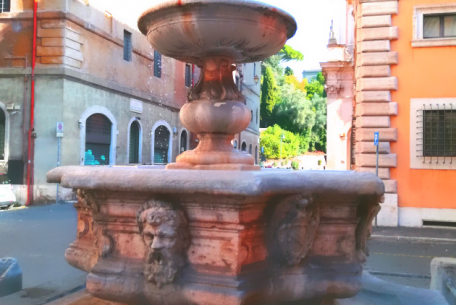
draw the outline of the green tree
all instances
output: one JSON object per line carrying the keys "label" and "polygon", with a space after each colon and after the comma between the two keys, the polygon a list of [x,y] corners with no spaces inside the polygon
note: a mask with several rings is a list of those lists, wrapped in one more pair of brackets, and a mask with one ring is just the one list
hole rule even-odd
{"label": "green tree", "polygon": [[298,51],[293,49],[291,46],[287,45],[285,45],[278,54],[280,57],[281,55],[281,62],[287,62],[293,60],[301,61],[305,58],[304,57],[302,53]]}
{"label": "green tree", "polygon": [[281,64],[293,60],[302,61],[304,57],[302,53],[298,51],[287,45],[285,45],[278,54],[272,56],[268,58],[263,62],[262,69],[262,73],[264,76],[266,67],[270,67],[272,70],[278,86],[282,86],[284,79],[284,70]]}
{"label": "green tree", "polygon": [[262,126],[267,127],[270,122],[274,107],[276,104],[279,98],[278,94],[278,90],[272,69],[269,67],[267,67],[264,74],[261,87],[260,115],[260,122]]}
{"label": "green tree", "polygon": [[296,90],[293,85],[287,84],[283,86],[280,94],[281,102],[277,104],[274,110],[274,121],[283,128],[291,132],[299,134],[305,130],[314,126],[315,122],[315,113],[312,108],[312,102],[306,99],[305,93],[300,90]]}
{"label": "green tree", "polygon": [[326,151],[326,131],[327,103],[327,99],[316,95],[311,99],[312,108],[315,114],[315,123],[311,130],[311,147],[310,147],[312,151],[317,150],[322,151]]}
{"label": "green tree", "polygon": [[[297,156],[299,152],[299,137],[292,133],[281,128],[277,125],[267,127],[267,130],[262,133],[260,137],[260,146],[265,148],[265,157],[269,159],[279,159],[281,156],[281,146],[282,148],[282,159],[284,159]],[[282,147],[281,144],[281,138],[284,134],[284,138],[282,141]]]}
{"label": "green tree", "polygon": [[285,76],[294,76],[294,72],[291,68],[287,66],[285,69]]}

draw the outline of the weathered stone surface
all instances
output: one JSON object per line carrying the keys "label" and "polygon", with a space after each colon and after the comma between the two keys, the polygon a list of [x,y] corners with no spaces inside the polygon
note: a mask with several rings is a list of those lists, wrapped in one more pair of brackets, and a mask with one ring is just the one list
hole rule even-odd
{"label": "weathered stone surface", "polygon": [[450,280],[454,288],[454,284],[456,281],[456,258],[433,258],[431,262],[431,280],[430,289],[438,291],[442,293],[442,294],[448,302],[448,304],[454,303],[455,296],[451,292],[448,288],[447,284]]}
{"label": "weathered stone surface", "polygon": [[58,19],[54,20],[42,20],[41,22],[41,26],[43,29],[56,28],[65,28],[66,26],[66,20],[64,19]]}
{"label": "weathered stone surface", "polygon": [[398,113],[398,107],[397,103],[393,102],[391,103],[366,103],[358,104],[356,108],[356,116],[396,116]]}
{"label": "weathered stone surface", "polygon": [[358,54],[357,61],[357,66],[370,66],[394,65],[398,63],[398,53],[396,52],[374,52],[370,53],[364,53]]}
{"label": "weathered stone surface", "polygon": [[385,188],[385,193],[388,193],[397,194],[397,180],[384,180]]}
{"label": "weathered stone surface", "polygon": [[83,56],[82,52],[69,48],[65,48],[65,56],[82,62],[83,60]]}
{"label": "weathered stone surface", "polygon": [[[379,168],[378,171],[378,177],[382,179],[390,179],[390,169],[388,168]],[[376,168],[374,167],[357,167],[356,171],[359,172],[368,172],[374,174],[376,174]]]}
{"label": "weathered stone surface", "polygon": [[398,2],[396,1],[384,1],[386,2],[381,2],[365,3],[361,4],[361,16],[372,16],[389,15],[393,15],[398,14]]}
{"label": "weathered stone surface", "polygon": [[[376,220],[377,218],[377,226],[394,227],[398,227],[398,194],[386,193],[384,196],[384,200],[381,211],[377,215]],[[385,186],[386,188],[386,183]]]}
{"label": "weathered stone surface", "polygon": [[[214,304],[211,300],[224,296],[222,304],[264,304],[268,301],[277,302],[305,300],[324,295],[339,296],[340,286],[344,296],[355,295],[360,289],[358,273],[365,258],[366,241],[372,220],[380,209],[378,203],[384,192],[384,183],[372,174],[348,172],[287,172],[189,171],[154,170],[147,168],[60,167],[48,173],[48,181],[59,181],[63,187],[78,188],[78,237],[66,252],[66,258],[73,266],[88,271],[87,290],[96,297],[131,304],[156,304],[157,297],[169,304],[201,304],[202,297],[206,304]],[[175,235],[179,243],[167,243],[158,233]],[[248,281],[275,287],[273,293],[269,288],[261,290],[258,285],[240,285]],[[301,290],[303,281],[311,288],[310,293]],[[253,302],[245,298],[253,293],[257,296]],[[318,270],[308,274],[309,263]],[[187,257],[185,265],[180,263],[181,254]],[[159,227],[166,221],[170,222],[169,227]],[[289,242],[288,236],[295,236],[295,241]],[[333,277],[320,276],[332,272]],[[177,264],[167,264],[177,258]],[[289,298],[290,291],[294,291],[293,298]],[[118,270],[129,270],[120,275]],[[165,203],[157,202],[157,196]],[[360,221],[352,221],[357,216]]]}
{"label": "weathered stone surface", "polygon": [[361,78],[357,80],[356,89],[359,91],[370,91],[391,90],[397,90],[398,86],[398,82],[396,77],[384,77],[382,78]]}
{"label": "weathered stone surface", "polygon": [[46,57],[41,57],[41,63],[44,64],[63,64],[64,62],[64,57],[62,56],[44,56]]}
{"label": "weathered stone surface", "polygon": [[80,69],[82,65],[82,62],[68,57],[64,57],[64,63],[65,65]]}
{"label": "weathered stone surface", "polygon": [[366,91],[364,92],[357,92],[356,95],[356,102],[359,103],[376,103],[385,102],[383,103],[391,102],[391,95],[390,91]]}
{"label": "weathered stone surface", "polygon": [[[356,159],[356,165],[362,167],[375,167],[376,165],[376,155],[374,154],[357,154]],[[397,166],[397,155],[395,154],[383,154],[379,155],[379,167],[382,167],[393,168]]]}
{"label": "weathered stone surface", "polygon": [[42,46],[53,47],[61,47],[65,46],[65,38],[61,37],[59,38],[42,38],[41,43]]}
{"label": "weathered stone surface", "polygon": [[390,50],[390,41],[388,40],[374,40],[372,41],[366,41],[358,42],[357,45],[357,51],[358,53],[369,52],[389,52]]}
{"label": "weathered stone surface", "polygon": [[46,29],[38,28],[37,33],[37,37],[65,37],[66,29],[62,28],[54,29]]}
{"label": "weathered stone surface", "polygon": [[65,43],[64,41],[66,47],[70,48],[77,51],[81,51],[81,44],[72,40],[68,39],[65,39]]}
{"label": "weathered stone surface", "polygon": [[365,141],[373,142],[374,140],[374,136],[375,132],[379,132],[379,138],[381,142],[393,142],[397,141],[397,128],[357,128],[356,131],[356,141],[359,142],[367,142]]}
{"label": "weathered stone surface", "polygon": [[[357,154],[366,153],[371,153],[375,154],[376,152],[376,147],[373,142],[357,142],[356,145],[356,152]],[[389,154],[390,152],[390,143],[388,142],[380,142],[379,145],[379,153],[384,154]]]}
{"label": "weathered stone surface", "polygon": [[391,15],[384,15],[380,16],[371,16],[363,17],[359,19],[359,25],[361,28],[382,27],[390,27],[391,25]]}
{"label": "weathered stone surface", "polygon": [[358,35],[357,37],[357,41],[361,41],[384,40],[393,40],[398,39],[399,35],[399,32],[398,27],[394,26],[390,27],[368,28],[362,29],[358,29],[357,31]]}
{"label": "weathered stone surface", "polygon": [[64,47],[48,47],[38,46],[37,49],[37,56],[63,56],[65,53]]}
{"label": "weathered stone surface", "polygon": [[358,128],[365,127],[363,128],[368,128],[379,127],[386,128],[390,127],[390,117],[388,116],[360,116],[356,118],[356,127]]}
{"label": "weathered stone surface", "polygon": [[357,78],[370,77],[387,77],[391,76],[391,69],[389,65],[382,65],[380,66],[363,66],[357,67],[356,72],[356,76]]}

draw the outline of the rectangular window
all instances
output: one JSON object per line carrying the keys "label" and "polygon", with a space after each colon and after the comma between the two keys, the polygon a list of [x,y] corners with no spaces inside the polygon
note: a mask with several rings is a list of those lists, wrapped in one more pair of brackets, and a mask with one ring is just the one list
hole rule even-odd
{"label": "rectangular window", "polygon": [[132,34],[129,32],[125,30],[124,31],[124,60],[127,61],[131,61],[132,59]]}
{"label": "rectangular window", "polygon": [[156,51],[154,51],[154,76],[160,78],[161,78],[162,67],[162,63],[161,54]]}
{"label": "rectangular window", "polygon": [[436,110],[423,110],[423,157],[456,157],[456,110],[451,108],[443,110],[440,109]]}
{"label": "rectangular window", "polygon": [[186,64],[185,67],[185,86],[187,87],[191,87],[192,85],[192,71],[191,66],[190,64]]}
{"label": "rectangular window", "polygon": [[256,63],[254,63],[253,74],[253,78],[255,78],[256,74]]}
{"label": "rectangular window", "polygon": [[10,12],[10,0],[0,0],[0,13],[6,12]]}
{"label": "rectangular window", "polygon": [[423,15],[423,38],[428,39],[437,38],[456,37],[456,14],[441,14]]}

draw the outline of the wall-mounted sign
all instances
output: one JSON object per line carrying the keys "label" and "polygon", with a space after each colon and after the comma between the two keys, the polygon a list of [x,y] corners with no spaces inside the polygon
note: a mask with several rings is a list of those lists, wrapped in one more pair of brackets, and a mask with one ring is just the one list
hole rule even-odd
{"label": "wall-mounted sign", "polygon": [[64,126],[63,122],[57,122],[56,127],[56,137],[60,137],[59,138],[63,137],[63,134]]}
{"label": "wall-mounted sign", "polygon": [[132,99],[130,99],[130,111],[137,113],[143,113],[143,102],[138,100]]}

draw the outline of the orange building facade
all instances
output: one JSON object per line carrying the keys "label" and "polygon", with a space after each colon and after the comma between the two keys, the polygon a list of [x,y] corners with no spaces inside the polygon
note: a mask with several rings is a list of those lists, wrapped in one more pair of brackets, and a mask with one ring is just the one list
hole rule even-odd
{"label": "orange building facade", "polygon": [[[334,169],[351,169],[375,173],[376,159],[373,133],[380,132],[379,176],[385,181],[385,201],[377,220],[379,225],[392,226],[446,226],[456,224],[456,2],[449,0],[347,0],[347,10],[340,13],[344,15],[344,27],[335,30],[338,43],[333,41],[328,47],[331,55],[339,49],[344,56],[330,56],[327,63],[322,63],[323,70],[327,75],[327,86],[333,94],[328,94],[328,159],[334,159]],[[330,108],[333,103],[345,105],[344,111],[334,112],[330,118]],[[346,82],[350,76],[353,80],[352,84]],[[344,126],[344,130],[340,130],[336,126]]]}

